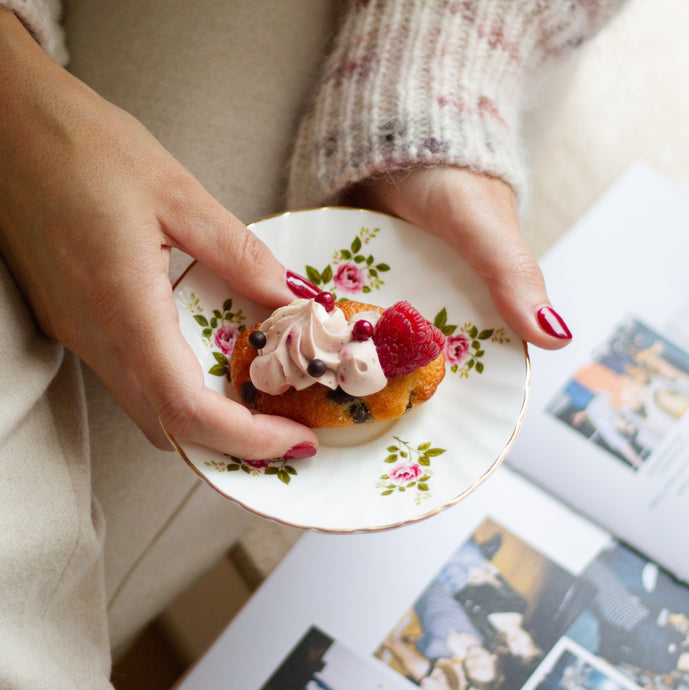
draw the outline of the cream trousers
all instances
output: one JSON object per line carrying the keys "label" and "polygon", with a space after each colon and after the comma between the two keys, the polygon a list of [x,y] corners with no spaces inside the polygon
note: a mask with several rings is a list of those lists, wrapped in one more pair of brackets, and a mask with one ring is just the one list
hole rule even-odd
{"label": "cream trousers", "polygon": [[[199,481],[176,454],[154,450],[91,373],[73,355],[40,334],[6,266],[0,260],[0,471],[0,689],[108,688],[112,649],[120,648],[228,548],[252,517]],[[69,69],[102,95],[139,118],[220,202],[246,223],[284,209],[283,190],[290,143],[334,26],[336,4],[317,0],[145,0],[73,0],[66,3],[65,25],[71,58]],[[177,254],[172,271],[178,273],[188,260]]]}

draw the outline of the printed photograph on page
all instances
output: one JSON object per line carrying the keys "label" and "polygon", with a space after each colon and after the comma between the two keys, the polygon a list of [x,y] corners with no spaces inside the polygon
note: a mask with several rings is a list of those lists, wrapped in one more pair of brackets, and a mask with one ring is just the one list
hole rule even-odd
{"label": "printed photograph on page", "polygon": [[587,363],[579,368],[553,398],[546,411],[633,471],[639,471],[656,452],[672,443],[673,434],[680,433],[689,405],[689,354],[662,335],[636,319],[631,318],[620,324]]}
{"label": "printed photograph on page", "polygon": [[[612,540],[574,575],[493,520],[487,519],[460,545],[410,606],[406,606],[374,654],[407,680],[426,690],[470,690],[516,690],[520,688],[615,690],[622,687],[650,690],[685,690],[689,685],[689,589],[652,563],[621,544]],[[562,534],[563,548],[567,548],[567,534]]]}

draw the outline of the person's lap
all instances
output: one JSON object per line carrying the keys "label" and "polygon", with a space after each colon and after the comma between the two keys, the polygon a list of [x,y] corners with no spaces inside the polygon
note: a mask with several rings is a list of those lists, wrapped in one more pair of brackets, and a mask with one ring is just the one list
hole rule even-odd
{"label": "person's lap", "polygon": [[[92,500],[81,372],[76,358],[46,338],[38,330],[5,264],[0,261],[0,317],[3,323],[0,353],[0,499],[2,532],[0,536],[0,684],[4,687],[60,687],[59,680],[67,670],[71,682],[94,688],[105,685],[104,676],[109,666],[102,559],[104,526],[101,511]],[[76,606],[75,589],[90,604],[87,610]]]}

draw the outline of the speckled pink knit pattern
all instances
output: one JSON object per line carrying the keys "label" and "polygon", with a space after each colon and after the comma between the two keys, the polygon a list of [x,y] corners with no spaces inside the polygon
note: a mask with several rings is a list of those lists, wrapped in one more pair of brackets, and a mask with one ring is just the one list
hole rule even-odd
{"label": "speckled pink knit pattern", "polygon": [[315,206],[336,201],[338,193],[348,186],[371,177],[424,165],[448,165],[468,168],[506,180],[523,201],[528,187],[520,140],[521,113],[531,84],[550,63],[554,63],[597,32],[623,0],[359,0],[351,2],[310,108],[301,125],[292,161],[288,203],[291,208]]}
{"label": "speckled pink knit pattern", "polygon": [[62,28],[58,22],[61,12],[61,4],[56,0],[0,0],[0,8],[5,8],[13,11],[20,19],[34,37],[49,54],[58,62],[64,65],[67,61],[67,55]]}

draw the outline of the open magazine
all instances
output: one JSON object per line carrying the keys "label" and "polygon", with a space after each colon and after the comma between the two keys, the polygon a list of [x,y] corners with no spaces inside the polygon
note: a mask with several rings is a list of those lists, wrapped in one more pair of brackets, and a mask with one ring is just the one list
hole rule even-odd
{"label": "open magazine", "polygon": [[530,349],[534,375],[526,417],[521,432],[507,459],[511,466],[689,583],[689,551],[683,538],[689,521],[689,414],[689,253],[689,198],[643,166],[630,168],[580,222],[541,261],[552,301],[566,318],[574,336],[572,344],[556,354]]}
{"label": "open magazine", "polygon": [[689,509],[682,497],[689,487],[689,457],[684,442],[689,418],[684,379],[689,379],[689,272],[682,266],[689,254],[689,200],[642,166],[628,172],[543,261],[550,295],[575,335],[574,343],[563,351],[542,356],[532,350],[533,372],[530,407],[515,449],[492,477],[461,503],[427,520],[395,530],[372,534],[334,535],[306,533],[179,686],[182,690],[226,688],[253,690],[395,690],[403,689],[504,690],[516,689],[683,690],[689,687],[689,585],[689,556],[683,537]]}

